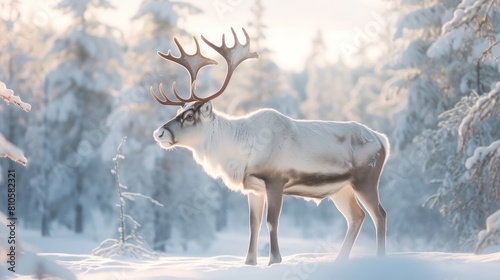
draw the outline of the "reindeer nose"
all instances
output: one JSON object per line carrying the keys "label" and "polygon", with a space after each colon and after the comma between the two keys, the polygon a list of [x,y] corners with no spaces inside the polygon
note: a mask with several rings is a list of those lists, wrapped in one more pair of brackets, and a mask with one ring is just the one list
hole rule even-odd
{"label": "reindeer nose", "polygon": [[163,136],[165,131],[163,130],[160,135],[158,135],[159,138],[163,138],[161,137]]}

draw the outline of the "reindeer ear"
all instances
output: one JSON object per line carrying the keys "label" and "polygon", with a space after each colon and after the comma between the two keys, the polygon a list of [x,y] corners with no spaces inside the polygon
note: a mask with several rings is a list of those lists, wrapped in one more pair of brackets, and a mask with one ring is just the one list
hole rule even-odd
{"label": "reindeer ear", "polygon": [[204,103],[199,107],[199,111],[203,117],[207,117],[211,115],[212,113],[212,106],[210,101],[208,101]]}

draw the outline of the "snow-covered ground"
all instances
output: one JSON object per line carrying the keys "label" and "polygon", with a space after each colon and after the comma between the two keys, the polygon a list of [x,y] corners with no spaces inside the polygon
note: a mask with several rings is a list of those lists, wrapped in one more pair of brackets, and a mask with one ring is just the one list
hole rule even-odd
{"label": "snow-covered ground", "polygon": [[[376,258],[370,244],[372,240],[361,238],[356,245],[350,260],[342,262],[333,262],[340,244],[337,236],[323,239],[309,240],[286,236],[280,239],[283,257],[283,263],[268,267],[266,253],[266,235],[262,235],[260,263],[255,267],[243,265],[248,236],[243,232],[229,232],[220,234],[215,242],[207,251],[195,250],[177,254],[165,254],[156,260],[110,259],[93,256],[88,253],[99,243],[86,237],[78,237],[70,234],[58,236],[57,238],[43,238],[32,232],[26,232],[23,240],[36,246],[42,257],[59,264],[73,272],[80,279],[104,280],[123,279],[227,279],[235,280],[260,279],[343,279],[348,280],[371,279],[398,280],[402,279],[443,280],[486,280],[500,279],[500,253],[492,253],[480,255],[434,252],[409,252],[401,253],[393,252],[382,258]],[[7,273],[7,279],[35,279],[30,276]],[[21,259],[17,267],[24,266]]]}
{"label": "snow-covered ground", "polygon": [[[251,267],[243,265],[244,257],[224,255],[209,257],[178,257],[168,256],[152,261],[120,260],[113,260],[85,255],[59,254],[44,254],[49,258],[55,260],[77,274],[79,279],[206,279],[229,279],[233,280],[256,279],[358,279],[392,279],[396,280],[405,279],[435,280],[488,279],[500,279],[500,253],[481,256],[477,256],[469,254],[456,254],[431,252],[427,253],[409,253],[391,254],[383,259],[370,256],[354,256],[351,260],[340,263],[333,262],[334,254],[313,253],[296,254],[284,257],[283,263],[269,267],[265,265],[267,258],[260,258],[258,267]],[[28,277],[22,279],[32,279]]]}

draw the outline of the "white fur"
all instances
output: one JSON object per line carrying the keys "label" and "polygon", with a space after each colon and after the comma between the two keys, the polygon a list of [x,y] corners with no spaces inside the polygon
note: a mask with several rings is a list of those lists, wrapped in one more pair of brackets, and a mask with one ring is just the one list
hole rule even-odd
{"label": "white fur", "polygon": [[[270,109],[262,109],[242,117],[231,117],[213,109],[211,118],[203,123],[198,129],[197,136],[197,145],[185,145],[181,142],[177,145],[191,150],[195,159],[212,178],[221,178],[230,189],[246,193],[250,191],[261,193],[265,190],[263,184],[256,178],[246,191],[242,185],[246,174],[258,170],[270,170],[277,172],[292,170],[308,173],[335,173],[342,174],[362,165],[374,167],[374,163],[380,154],[381,144],[386,150],[386,160],[389,155],[389,143],[386,136],[355,122],[336,122],[295,120]],[[161,126],[154,134],[155,138],[162,147],[168,149],[172,147],[169,143],[170,137],[160,139],[158,135],[164,130]],[[333,194],[341,186],[335,184],[331,186]],[[292,186],[296,188],[307,188],[307,186]],[[353,145],[353,138],[357,139],[356,145]],[[189,104],[184,109],[193,107]],[[320,192],[321,188],[315,187]]]}

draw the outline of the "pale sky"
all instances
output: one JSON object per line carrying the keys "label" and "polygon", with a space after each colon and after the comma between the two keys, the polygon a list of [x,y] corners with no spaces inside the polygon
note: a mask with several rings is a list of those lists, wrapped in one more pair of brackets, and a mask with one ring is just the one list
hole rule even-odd
{"label": "pale sky", "polygon": [[[335,62],[340,54],[349,62],[346,46],[355,46],[357,33],[365,33],[362,38],[376,39],[372,30],[381,31],[384,21],[380,15],[388,8],[386,3],[379,0],[341,0],[329,1],[311,0],[305,1],[287,0],[273,0],[271,1],[262,1],[265,7],[264,16],[264,23],[268,26],[267,33],[268,48],[272,50],[274,58],[280,66],[288,69],[297,70],[302,69],[305,59],[311,50],[312,38],[320,28],[330,53],[329,60]],[[206,34],[219,40],[220,33],[229,31],[229,27],[245,27],[252,18],[251,8],[254,4],[254,0],[214,0],[206,1],[188,0],[205,10],[204,16],[194,17],[186,22],[187,28],[196,33]]]}
{"label": "pale sky", "polygon": [[[349,54],[359,46],[360,41],[375,40],[387,22],[384,13],[389,9],[387,1],[379,0],[340,0],[322,1],[318,0],[298,1],[273,0],[263,2],[265,8],[264,15],[264,23],[268,26],[267,35],[268,48],[273,52],[273,59],[283,68],[291,70],[300,70],[304,65],[305,60],[311,49],[312,39],[319,28],[322,32],[329,52],[328,60],[333,63],[340,57],[348,63],[352,63],[352,59]],[[195,36],[204,35],[215,43],[219,43],[221,34],[225,32],[229,35],[231,26],[237,30],[248,25],[252,18],[251,8],[254,4],[254,0],[185,0],[204,10],[204,14],[197,16],[192,16],[180,24]],[[131,23],[130,19],[137,11],[140,0],[111,0],[119,10],[103,17],[108,24],[125,27]],[[52,0],[33,1],[29,8],[30,12],[34,13],[40,25],[47,21],[61,20],[49,5],[56,2]]]}

